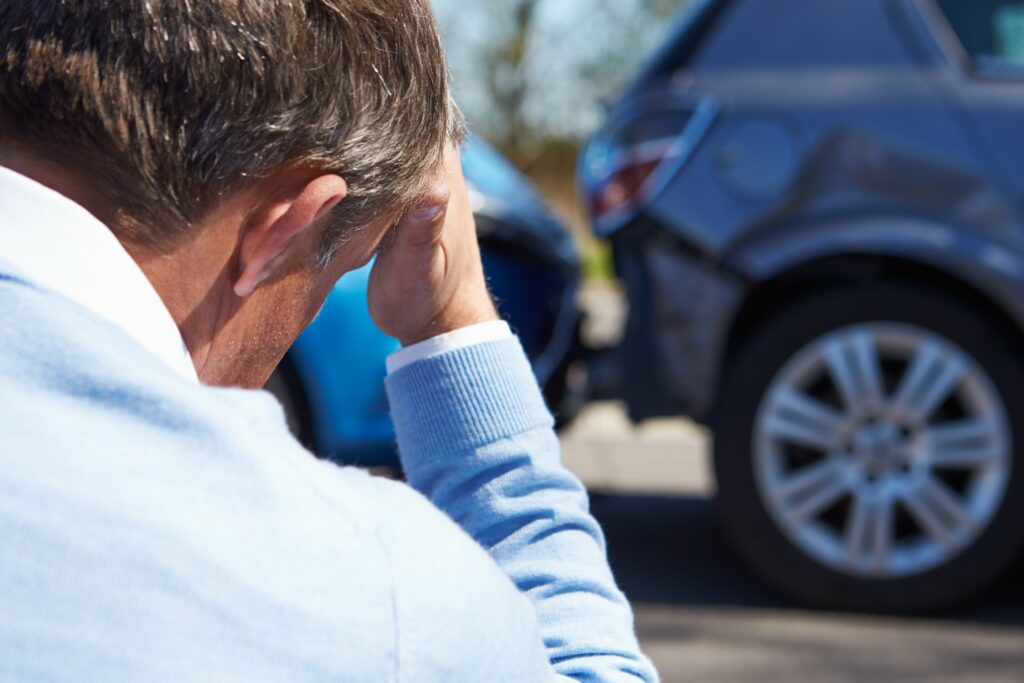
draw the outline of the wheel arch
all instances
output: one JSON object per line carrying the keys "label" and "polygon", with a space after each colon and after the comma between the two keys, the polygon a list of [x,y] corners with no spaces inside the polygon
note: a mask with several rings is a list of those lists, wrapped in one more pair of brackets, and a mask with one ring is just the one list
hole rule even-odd
{"label": "wheel arch", "polygon": [[725,350],[721,357],[713,408],[716,413],[726,373],[736,355],[753,333],[783,307],[811,292],[883,282],[906,283],[943,292],[971,305],[996,323],[1010,339],[1024,347],[1024,312],[1014,296],[1015,278],[970,260],[989,246],[983,243],[954,255],[952,249],[946,248],[937,253],[932,242],[926,247],[907,243],[896,249],[885,243],[851,245],[848,240],[838,239],[831,249],[819,243],[802,254],[784,254],[790,258],[749,259],[748,263],[774,267],[748,270],[746,294],[733,315],[725,339]]}

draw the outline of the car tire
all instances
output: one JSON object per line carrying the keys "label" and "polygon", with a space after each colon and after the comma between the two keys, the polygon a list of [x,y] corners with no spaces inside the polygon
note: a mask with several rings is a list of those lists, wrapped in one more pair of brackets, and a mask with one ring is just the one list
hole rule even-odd
{"label": "car tire", "polygon": [[[1005,329],[967,300],[906,284],[875,284],[825,291],[785,305],[756,328],[731,359],[713,426],[718,516],[740,554],[771,583],[804,604],[855,611],[912,613],[952,607],[974,597],[1006,573],[1022,555],[1024,530],[1024,349],[1014,345]],[[852,359],[873,357],[850,351],[874,344],[876,362],[863,362],[860,383],[849,382]],[[786,413],[799,392],[817,401]],[[894,424],[918,419],[919,427]],[[944,400],[939,389],[952,384]],[[937,399],[943,401],[920,421]],[[845,498],[832,499],[846,487]]]}

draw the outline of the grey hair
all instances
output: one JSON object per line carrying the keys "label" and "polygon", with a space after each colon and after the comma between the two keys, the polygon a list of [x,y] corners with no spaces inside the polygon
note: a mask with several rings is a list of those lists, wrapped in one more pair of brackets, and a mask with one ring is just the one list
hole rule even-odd
{"label": "grey hair", "polygon": [[328,259],[354,230],[380,216],[397,215],[417,199],[448,143],[465,135],[462,120],[450,97],[448,71],[429,0],[119,0],[115,2],[70,2],[59,0],[6,0],[0,8],[0,142],[18,141],[82,174],[101,201],[101,218],[126,242],[164,249],[189,235],[192,226],[229,194],[282,168],[313,168],[342,175],[349,185],[349,197],[335,209],[319,258]]}

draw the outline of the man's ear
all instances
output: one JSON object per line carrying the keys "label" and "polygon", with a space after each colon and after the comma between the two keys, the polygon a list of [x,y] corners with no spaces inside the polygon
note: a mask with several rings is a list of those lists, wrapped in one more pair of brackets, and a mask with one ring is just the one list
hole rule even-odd
{"label": "man's ear", "polygon": [[318,221],[346,197],[348,188],[346,183],[339,175],[325,174],[306,182],[298,188],[297,192],[275,200],[260,209],[245,226],[240,237],[238,272],[233,286],[237,297],[246,298],[265,280],[272,274],[275,264],[286,251],[290,242],[295,238],[314,228]]}

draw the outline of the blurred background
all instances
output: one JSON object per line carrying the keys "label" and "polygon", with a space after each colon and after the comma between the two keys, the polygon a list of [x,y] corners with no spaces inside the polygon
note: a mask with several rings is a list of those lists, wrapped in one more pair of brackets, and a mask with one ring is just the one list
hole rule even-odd
{"label": "blurred background", "polygon": [[593,235],[578,197],[575,169],[581,145],[604,121],[606,105],[633,77],[639,67],[667,37],[680,10],[693,4],[692,0],[498,0],[468,4],[450,0],[435,0],[434,4],[444,35],[458,100],[473,130],[493,145],[534,182],[573,233],[580,246],[588,276],[606,277],[611,274],[610,252]]}
{"label": "blurred background", "polygon": [[[640,638],[668,681],[1024,681],[1024,71],[1024,1],[996,0],[435,0],[459,100],[473,133],[464,158],[491,287],[521,338],[562,431],[565,461],[590,487],[616,575],[637,609]],[[287,406],[295,431],[314,451],[339,462],[393,470],[397,464],[383,391],[384,359],[397,345],[374,330],[365,309],[366,270],[345,277],[269,385]]]}

